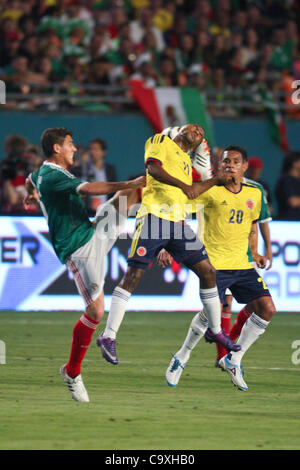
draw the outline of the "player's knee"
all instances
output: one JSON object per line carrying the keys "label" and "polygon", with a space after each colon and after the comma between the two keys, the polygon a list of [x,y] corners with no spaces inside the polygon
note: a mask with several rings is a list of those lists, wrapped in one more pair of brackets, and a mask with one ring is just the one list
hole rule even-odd
{"label": "player's knee", "polygon": [[209,264],[205,272],[202,272],[200,278],[201,287],[204,288],[211,288],[216,286],[216,272],[215,268],[211,265]]}
{"label": "player's knee", "polygon": [[276,312],[276,310],[274,306],[270,306],[265,310],[264,315],[264,319],[267,321],[271,321],[272,318]]}
{"label": "player's knee", "polygon": [[144,272],[144,270],[135,268],[129,267],[125,275],[118,286],[131,293],[134,290],[138,283]]}
{"label": "player's knee", "polygon": [[89,308],[87,314],[88,312],[88,316],[89,316],[95,321],[100,322],[104,315],[104,310],[105,309],[94,306],[93,308]]}

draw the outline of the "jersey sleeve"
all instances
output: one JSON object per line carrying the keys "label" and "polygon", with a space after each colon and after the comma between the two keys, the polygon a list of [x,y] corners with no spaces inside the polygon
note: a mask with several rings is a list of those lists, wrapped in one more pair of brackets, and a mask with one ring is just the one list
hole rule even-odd
{"label": "jersey sleeve", "polygon": [[262,223],[267,222],[272,220],[271,214],[270,213],[267,199],[266,194],[263,188],[259,188],[261,192],[261,207],[260,214],[258,220],[258,222]]}
{"label": "jersey sleeve", "polygon": [[78,192],[80,186],[81,186],[87,183],[85,182],[84,182],[68,172],[59,172],[57,171],[52,175],[51,180],[51,191],[59,193],[73,193]]}
{"label": "jersey sleeve", "polygon": [[38,174],[39,170],[36,170],[34,171],[28,175],[29,180],[36,189],[37,183]]}
{"label": "jersey sleeve", "polygon": [[152,138],[148,139],[145,145],[145,165],[147,168],[147,164],[152,161],[155,161],[162,165],[165,163],[166,159],[166,148],[165,139],[169,139],[165,135],[159,134],[155,134]]}

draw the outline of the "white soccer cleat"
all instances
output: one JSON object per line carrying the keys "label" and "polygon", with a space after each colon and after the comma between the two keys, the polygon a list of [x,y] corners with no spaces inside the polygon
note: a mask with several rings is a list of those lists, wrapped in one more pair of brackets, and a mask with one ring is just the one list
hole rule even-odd
{"label": "white soccer cleat", "polygon": [[201,175],[201,181],[209,180],[212,176],[211,157],[210,149],[207,140],[203,139],[202,143],[197,147],[192,156],[192,165],[195,170]]}
{"label": "white soccer cleat", "polygon": [[80,402],[90,402],[89,397],[85,387],[82,380],[81,374],[78,375],[74,378],[69,377],[66,370],[66,365],[63,365],[60,369],[60,374],[67,385],[73,399]]}
{"label": "white soccer cleat", "polygon": [[236,386],[241,390],[246,391],[248,390],[248,387],[243,378],[243,374],[244,376],[242,365],[237,365],[230,361],[231,357],[230,353],[223,357],[219,360],[219,366],[225,370],[230,375],[232,383]]}
{"label": "white soccer cleat", "polygon": [[172,140],[178,135],[181,128],[182,127],[174,126],[176,127],[171,127],[165,128],[162,132],[163,135],[166,135]]}
{"label": "white soccer cleat", "polygon": [[168,385],[172,387],[176,387],[179,381],[184,368],[186,364],[187,363],[181,363],[179,359],[174,355],[171,360],[165,375],[165,379],[166,379]]}

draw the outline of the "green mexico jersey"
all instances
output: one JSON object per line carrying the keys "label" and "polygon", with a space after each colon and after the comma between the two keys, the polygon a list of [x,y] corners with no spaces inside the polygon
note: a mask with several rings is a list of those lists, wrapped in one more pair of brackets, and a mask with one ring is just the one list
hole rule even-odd
{"label": "green mexico jersey", "polygon": [[94,230],[88,216],[81,197],[78,192],[78,187],[85,183],[77,178],[68,171],[56,164],[46,161],[41,167],[30,175],[30,180],[37,190],[39,195],[41,208],[48,223],[51,242],[58,257],[62,263],[66,263],[68,257],[78,249],[87,243],[94,233]]}
{"label": "green mexico jersey", "polygon": [[[246,178],[242,179],[247,183],[253,186],[256,186],[261,191],[262,195],[262,201],[260,215],[258,221],[259,223],[267,222],[272,220],[269,209],[268,205],[267,200],[263,186],[259,183],[253,180]],[[249,261],[252,262],[253,260],[251,253],[250,247],[249,247],[247,252]]]}

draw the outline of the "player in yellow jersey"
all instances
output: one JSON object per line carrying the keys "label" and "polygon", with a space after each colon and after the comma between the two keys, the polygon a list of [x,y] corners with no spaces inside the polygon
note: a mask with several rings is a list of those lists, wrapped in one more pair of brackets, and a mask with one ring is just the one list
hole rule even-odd
{"label": "player in yellow jersey", "polygon": [[[204,245],[184,221],[186,206],[191,200],[214,186],[223,182],[225,177],[214,177],[204,182],[192,183],[192,166],[188,151],[192,151],[199,146],[204,137],[204,131],[200,125],[189,124],[181,128],[177,136],[172,141],[168,136],[157,134],[146,141],[145,149],[146,185],[142,192],[141,207],[137,215],[136,228],[128,259],[128,268],[121,282],[115,289],[112,296],[111,306],[105,330],[98,338],[97,343],[101,348],[103,356],[106,360],[114,364],[118,363],[115,347],[116,336],[124,316],[127,303],[132,293],[151,262],[162,248],[166,248],[177,262],[181,262],[198,276],[200,280],[200,297],[204,306],[208,322],[207,334],[211,341],[221,344],[229,350],[235,350],[240,349],[221,331],[221,316],[220,301],[216,285],[215,271],[208,258]],[[189,210],[193,209],[190,203]]]}
{"label": "player in yellow jersey", "polygon": [[[216,269],[218,290],[221,302],[225,302],[225,292],[228,287],[237,301],[244,304],[248,304],[253,313],[244,325],[237,343],[241,346],[240,351],[230,353],[221,358],[219,362],[220,366],[228,372],[233,383],[241,390],[249,389],[243,378],[243,370],[241,364],[242,357],[249,348],[264,332],[275,312],[275,307],[267,286],[248,260],[247,253],[250,233],[253,222],[259,219],[261,208],[262,192],[256,187],[243,182],[243,177],[247,167],[247,152],[240,146],[228,146],[222,154],[222,167],[228,176],[228,181],[222,186],[215,186],[198,197],[194,202],[204,204],[204,241],[210,260]],[[206,335],[207,323],[202,311],[193,318],[188,334],[182,347],[173,357],[166,372],[166,379],[169,385],[174,386],[178,384],[182,371],[190,356],[191,351],[202,337]]]}

